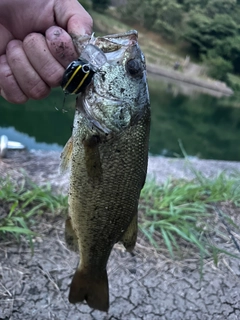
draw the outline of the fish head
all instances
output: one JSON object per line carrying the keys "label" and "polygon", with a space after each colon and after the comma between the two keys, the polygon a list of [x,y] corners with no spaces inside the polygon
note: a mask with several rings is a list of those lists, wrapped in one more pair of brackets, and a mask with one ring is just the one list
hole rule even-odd
{"label": "fish head", "polygon": [[119,132],[132,125],[139,119],[144,112],[145,108],[149,106],[149,95],[147,82],[145,58],[138,44],[138,36],[137,31],[133,30],[123,34],[119,34],[91,39],[90,43],[84,49],[81,57],[84,58],[88,57],[89,62],[96,66],[96,70],[90,85],[86,89],[79,97],[80,101],[77,105],[85,112],[89,120],[89,124],[95,129],[105,132],[103,133]]}

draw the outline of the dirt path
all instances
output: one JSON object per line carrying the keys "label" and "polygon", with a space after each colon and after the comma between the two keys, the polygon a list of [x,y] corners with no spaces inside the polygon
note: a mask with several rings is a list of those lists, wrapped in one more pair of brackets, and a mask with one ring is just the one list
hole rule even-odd
{"label": "dirt path", "polygon": [[[240,260],[223,256],[221,258],[217,269],[211,258],[204,260],[202,282],[200,279],[198,254],[183,243],[181,247],[184,254],[184,259],[172,261],[163,245],[161,252],[157,252],[149,246],[141,234],[133,254],[126,253],[120,245],[116,246],[111,256],[108,267],[110,291],[110,309],[108,314],[92,310],[85,304],[73,305],[69,304],[67,299],[70,281],[78,261],[78,256],[67,249],[63,239],[63,217],[46,213],[43,217],[39,216],[35,228],[39,235],[35,240],[35,252],[33,257],[28,246],[24,241],[18,246],[14,241],[3,240],[0,245],[0,320],[30,319],[43,320],[78,320],[108,320],[112,319],[123,320],[134,320],[138,319],[149,320],[165,319],[170,320],[218,320],[240,320]],[[0,162],[0,176],[11,174],[15,180],[21,179],[22,175],[19,168],[24,168],[32,178],[40,184],[50,180],[54,187],[66,193],[67,187],[67,177],[62,177],[57,173],[59,158],[59,154],[54,152],[50,153],[37,152],[39,153],[12,153],[8,158]],[[182,160],[173,161],[170,159],[150,158],[149,174],[157,174],[159,183],[171,173],[177,178],[181,176],[191,178],[192,173]],[[224,168],[229,173],[235,169],[239,170],[240,164],[215,161],[206,161],[194,160],[196,166],[206,171],[206,175],[214,175]],[[218,245],[238,255],[238,253],[223,228],[223,236],[214,238]],[[239,211],[225,205],[223,210],[239,222]]]}

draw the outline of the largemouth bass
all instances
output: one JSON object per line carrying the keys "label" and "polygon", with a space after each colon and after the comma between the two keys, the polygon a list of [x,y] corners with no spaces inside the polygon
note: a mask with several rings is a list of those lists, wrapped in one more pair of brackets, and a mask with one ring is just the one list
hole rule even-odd
{"label": "largemouth bass", "polygon": [[133,30],[123,34],[112,35],[103,37],[75,39],[76,46],[81,53],[78,67],[82,69],[83,61],[89,61],[89,68],[93,68],[95,74],[91,76],[91,81],[77,97],[72,136],[63,150],[61,167],[63,171],[70,165],[69,208],[69,216],[66,222],[65,235],[67,245],[72,249],[80,252],[80,262],[74,275],[70,286],[69,301],[75,303],[86,300],[90,307],[104,311],[109,309],[109,295],[107,271],[107,264],[113,245],[120,240],[128,251],[132,250],[135,246],[137,235],[137,215],[140,192],[144,184],[147,170],[150,121],[150,107],[144,56],[137,42],[137,31]]}

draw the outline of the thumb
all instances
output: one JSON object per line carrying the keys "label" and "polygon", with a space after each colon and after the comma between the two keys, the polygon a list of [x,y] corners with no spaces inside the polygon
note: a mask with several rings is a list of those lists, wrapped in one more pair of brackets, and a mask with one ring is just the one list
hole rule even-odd
{"label": "thumb", "polygon": [[66,30],[69,34],[73,34],[77,36],[88,34],[92,34],[92,26],[93,22],[91,17],[85,9],[81,5],[77,0],[56,0],[54,7],[54,10],[56,22],[59,26]]}

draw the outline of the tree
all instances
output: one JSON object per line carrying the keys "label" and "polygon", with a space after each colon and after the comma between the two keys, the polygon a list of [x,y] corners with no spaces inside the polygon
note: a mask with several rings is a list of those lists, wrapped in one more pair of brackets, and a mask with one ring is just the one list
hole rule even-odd
{"label": "tree", "polygon": [[141,0],[130,0],[126,2],[126,4],[119,8],[120,13],[123,20],[126,21],[138,22],[139,24],[143,26],[145,21],[144,20],[144,12],[145,0],[144,2]]}
{"label": "tree", "polygon": [[125,19],[139,23],[145,27],[173,40],[182,39],[186,40],[192,46],[200,59],[203,56],[206,62],[208,58],[212,69],[223,80],[224,74],[232,70],[240,73],[240,0],[126,0],[121,16]]}
{"label": "tree", "polygon": [[189,11],[193,10],[197,12],[201,11],[203,7],[204,8],[207,5],[208,1],[209,0],[183,0],[182,2],[181,0],[184,9],[185,11]]}
{"label": "tree", "polygon": [[195,12],[191,12],[186,22],[186,26],[185,31],[183,34],[183,38],[185,38],[194,48],[199,54],[207,52],[208,49],[212,47],[209,34],[210,24],[211,26],[211,20],[205,15],[201,13]]}
{"label": "tree", "polygon": [[207,55],[203,57],[203,61],[204,61],[208,68],[208,75],[212,77],[218,79],[222,81],[228,81],[228,73],[231,73],[233,70],[233,66],[231,62],[232,61],[229,61],[220,56],[216,55],[215,52],[212,52],[212,54],[210,50]]}
{"label": "tree", "polygon": [[[162,1],[158,1],[158,8],[156,8],[157,15],[153,25],[153,30],[163,33],[165,36],[170,37],[174,37],[178,36],[178,27],[180,26],[182,19],[182,14],[181,5],[179,4],[174,0],[160,0]],[[147,15],[146,18],[147,20]]]}
{"label": "tree", "polygon": [[209,0],[207,5],[206,6],[205,10],[206,14],[210,17],[214,17],[217,14],[224,14],[231,15],[234,11],[237,5],[236,0]]}
{"label": "tree", "polygon": [[181,25],[182,18],[182,8],[180,4],[175,0],[128,0],[125,6],[121,9],[123,19],[126,20],[136,21],[148,29],[156,31],[163,34],[164,36],[173,38],[177,37],[180,23]]}
{"label": "tree", "polygon": [[224,43],[228,37],[234,37],[238,35],[238,26],[235,22],[229,15],[223,14],[216,14],[213,19],[203,14],[193,12],[189,17],[187,23],[187,27],[185,32],[184,37],[187,40],[196,48],[199,53],[208,51],[216,46],[216,43],[224,45]]}

